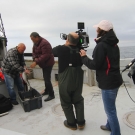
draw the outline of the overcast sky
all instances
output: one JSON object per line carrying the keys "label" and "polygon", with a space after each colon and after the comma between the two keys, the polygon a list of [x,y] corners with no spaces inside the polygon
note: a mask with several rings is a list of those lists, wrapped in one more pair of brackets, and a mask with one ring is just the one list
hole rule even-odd
{"label": "overcast sky", "polygon": [[8,40],[7,47],[9,49],[16,46],[23,41],[27,48],[25,52],[31,52],[33,44],[29,36],[31,32],[38,32],[41,36],[45,38],[51,43],[52,47],[56,46],[60,44],[64,44],[66,42],[60,38],[60,33],[65,33],[67,34],[74,31],[77,31],[77,22],[85,22],[85,30],[89,34],[90,42],[89,46],[93,49],[95,45],[94,40],[96,36],[96,31],[92,26],[103,20],[108,20],[112,22],[115,31],[117,36],[120,41],[118,46],[135,46],[135,0],[0,0],[0,11],[5,29],[5,33]]}

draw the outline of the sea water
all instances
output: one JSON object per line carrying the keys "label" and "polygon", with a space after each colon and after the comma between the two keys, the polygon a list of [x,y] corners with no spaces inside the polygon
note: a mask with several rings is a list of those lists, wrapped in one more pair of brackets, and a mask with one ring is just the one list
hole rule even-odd
{"label": "sea water", "polygon": [[[129,58],[135,58],[135,46],[129,46],[127,47],[119,47],[120,53],[120,59]],[[90,56],[92,56],[93,50],[95,49],[85,49],[87,50],[87,54]]]}
{"label": "sea water", "polygon": [[[120,53],[120,59],[129,58],[135,58],[135,46],[128,46],[126,47],[119,47]],[[92,56],[92,55],[94,48],[91,49],[87,48],[86,47],[87,53],[86,51],[87,55]],[[33,60],[32,59],[31,57],[25,57],[25,59],[29,60]],[[55,56],[55,60],[59,60],[56,58]]]}

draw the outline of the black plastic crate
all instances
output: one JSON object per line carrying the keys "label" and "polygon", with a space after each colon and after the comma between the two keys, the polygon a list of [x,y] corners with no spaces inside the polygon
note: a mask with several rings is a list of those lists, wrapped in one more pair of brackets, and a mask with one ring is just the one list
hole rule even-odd
{"label": "black plastic crate", "polygon": [[22,92],[18,92],[18,99],[23,108],[25,112],[30,112],[32,110],[36,109],[40,109],[42,106],[42,98],[41,94],[37,91],[34,89],[32,88],[28,91]]}

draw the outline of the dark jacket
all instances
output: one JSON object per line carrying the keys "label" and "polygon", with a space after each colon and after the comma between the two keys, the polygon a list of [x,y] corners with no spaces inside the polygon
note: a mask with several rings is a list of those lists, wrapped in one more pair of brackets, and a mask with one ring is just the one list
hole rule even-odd
{"label": "dark jacket", "polygon": [[32,53],[34,61],[42,68],[50,66],[53,66],[54,64],[54,57],[52,53],[52,48],[49,42],[45,39],[41,37],[39,42],[38,44],[34,44],[33,47],[33,55]]}
{"label": "dark jacket", "polygon": [[21,74],[24,70],[25,63],[24,59],[24,55],[23,54],[19,54],[19,52],[18,52],[16,47],[11,49],[7,52],[7,53],[4,59],[3,58],[2,68],[2,72],[7,74],[14,78],[17,74],[18,76],[20,72]]}
{"label": "dark jacket", "polygon": [[[54,57],[58,57],[58,61],[59,71],[57,72],[62,73],[67,67],[71,66],[69,65],[71,62],[72,66],[73,67],[81,66],[83,65],[81,60],[81,56],[80,56],[78,48],[75,46],[70,45],[70,47],[74,50],[72,54],[69,52],[71,51],[70,48],[64,45],[61,45],[54,47],[53,50]],[[76,54],[76,50],[77,48],[78,52]]]}
{"label": "dark jacket", "polygon": [[104,89],[113,89],[119,87],[122,83],[123,82],[122,79],[120,72],[120,57],[119,48],[117,44],[119,42],[113,30],[111,30],[108,32],[102,37],[98,40],[96,41],[97,43],[96,47],[94,48],[93,55],[93,60],[91,60],[87,57],[86,56],[82,57],[82,60],[85,65],[89,68],[95,70],[96,70],[96,77],[98,84],[99,88]]}

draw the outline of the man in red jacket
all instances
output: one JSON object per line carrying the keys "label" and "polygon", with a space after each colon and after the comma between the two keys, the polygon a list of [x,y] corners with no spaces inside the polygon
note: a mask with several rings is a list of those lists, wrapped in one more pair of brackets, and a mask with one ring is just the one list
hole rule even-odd
{"label": "man in red jacket", "polygon": [[52,53],[52,48],[50,44],[47,40],[43,38],[36,32],[32,32],[30,35],[30,37],[34,44],[33,47],[33,51],[32,53],[34,62],[32,63],[30,67],[33,68],[37,65],[42,68],[44,81],[45,81],[45,92],[41,95],[45,95],[49,94],[49,96],[43,101],[48,101],[53,99],[55,98],[53,89],[51,81],[51,74],[52,68],[54,64],[54,57]]}

